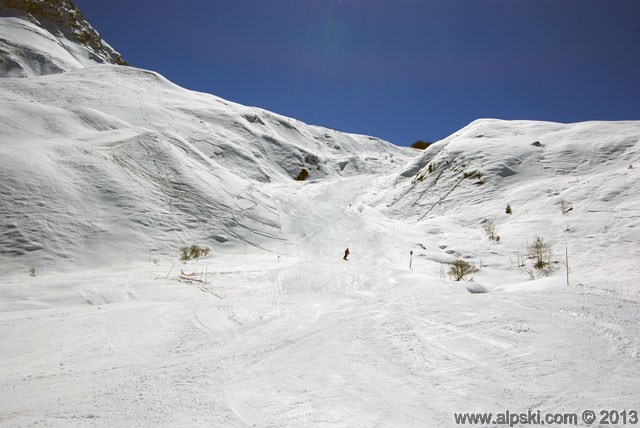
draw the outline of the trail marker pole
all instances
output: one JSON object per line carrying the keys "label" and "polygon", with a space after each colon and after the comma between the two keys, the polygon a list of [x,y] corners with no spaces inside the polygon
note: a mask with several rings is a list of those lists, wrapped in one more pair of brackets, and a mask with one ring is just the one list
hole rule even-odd
{"label": "trail marker pole", "polygon": [[570,269],[569,264],[568,251],[568,247],[569,246],[565,245],[565,249],[566,267],[566,278],[567,286],[570,286],[569,275]]}
{"label": "trail marker pole", "polygon": [[168,278],[175,265],[175,261],[172,265],[172,266],[166,276],[165,279],[169,279]]}

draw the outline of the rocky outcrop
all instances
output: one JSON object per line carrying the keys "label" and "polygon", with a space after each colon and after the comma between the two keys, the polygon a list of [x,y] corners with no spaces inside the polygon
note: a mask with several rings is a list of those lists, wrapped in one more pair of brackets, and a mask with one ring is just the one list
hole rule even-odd
{"label": "rocky outcrop", "polygon": [[121,55],[105,42],[94,28],[89,24],[81,11],[75,6],[71,0],[0,0],[0,17],[13,17],[25,19],[33,23],[57,37],[66,39],[85,47],[89,52],[91,60],[97,63],[106,63],[122,65],[128,65]]}

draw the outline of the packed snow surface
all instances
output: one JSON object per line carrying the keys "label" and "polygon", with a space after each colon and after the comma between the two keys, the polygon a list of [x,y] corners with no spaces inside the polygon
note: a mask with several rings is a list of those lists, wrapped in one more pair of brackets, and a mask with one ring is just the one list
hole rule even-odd
{"label": "packed snow surface", "polygon": [[[423,152],[398,148],[375,138],[341,133],[179,88],[156,74],[133,68],[97,66],[54,75],[0,82],[0,426],[94,426],[421,427],[454,425],[453,413],[515,411],[574,412],[640,408],[639,219],[640,122],[565,124],[479,120]],[[458,258],[482,267],[471,279],[456,282],[448,276],[450,264]],[[536,270],[527,250],[540,237],[548,250],[548,265]],[[182,264],[178,259],[180,246],[192,244],[211,247],[208,255]],[[346,246],[352,251],[348,261],[341,260]],[[489,239],[487,223],[495,226],[493,239]]]}

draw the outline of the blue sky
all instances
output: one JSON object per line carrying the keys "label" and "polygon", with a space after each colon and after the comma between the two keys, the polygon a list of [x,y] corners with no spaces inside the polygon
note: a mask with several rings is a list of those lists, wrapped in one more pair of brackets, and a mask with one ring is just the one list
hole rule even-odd
{"label": "blue sky", "polygon": [[133,66],[156,71],[183,87],[212,94],[247,105],[256,106],[318,125],[380,137],[399,145],[408,145],[417,140],[437,141],[478,118],[526,119],[571,122],[589,120],[640,120],[640,0],[181,0],[73,0],[100,34]]}

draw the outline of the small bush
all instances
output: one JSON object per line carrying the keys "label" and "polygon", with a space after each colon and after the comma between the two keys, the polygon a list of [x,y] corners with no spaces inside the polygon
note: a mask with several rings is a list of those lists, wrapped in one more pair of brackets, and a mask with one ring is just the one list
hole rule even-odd
{"label": "small bush", "polygon": [[506,208],[505,209],[505,213],[508,214],[512,214],[512,209],[510,205],[511,204],[507,204]]}
{"label": "small bush", "polygon": [[459,281],[465,277],[479,271],[480,269],[472,264],[466,261],[461,259],[456,259],[453,263],[449,271],[449,276],[457,281]]}
{"label": "small bush", "polygon": [[194,259],[199,259],[199,257],[208,255],[209,251],[209,247],[200,247],[196,245],[192,245],[190,246],[185,246],[180,248],[180,254],[181,252],[180,260],[184,262]]}
{"label": "small bush", "polygon": [[500,237],[497,233],[497,227],[496,225],[493,221],[486,219],[481,223],[483,228],[483,229],[490,240],[496,241],[500,241]]}
{"label": "small bush", "polygon": [[426,142],[421,140],[418,140],[411,145],[412,148],[423,150],[427,148],[432,144],[434,143],[430,142]]}
{"label": "small bush", "polygon": [[544,242],[542,238],[537,237],[533,244],[527,247],[528,251],[528,257],[534,260],[534,267],[539,270],[541,270],[549,266],[552,256],[551,248],[548,244]]}
{"label": "small bush", "polygon": [[300,181],[304,181],[308,178],[309,174],[309,172],[304,168],[302,168],[300,172],[296,178],[295,179],[295,180]]}

